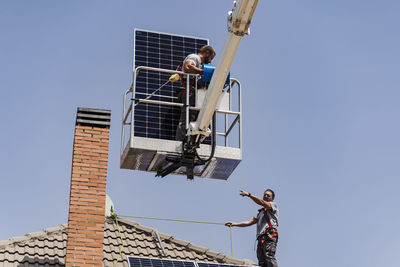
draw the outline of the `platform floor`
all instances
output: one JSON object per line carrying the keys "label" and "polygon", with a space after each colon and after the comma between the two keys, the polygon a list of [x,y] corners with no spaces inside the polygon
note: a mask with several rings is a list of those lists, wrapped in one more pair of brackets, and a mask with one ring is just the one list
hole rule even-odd
{"label": "platform floor", "polygon": [[[157,169],[167,164],[165,159],[167,155],[174,155],[179,156],[181,151],[182,142],[176,141],[157,139],[138,137],[134,137],[128,141],[121,156],[121,168],[126,169],[138,170],[150,172],[157,172]],[[196,166],[194,170],[194,175],[197,177],[227,180],[232,173],[241,161],[242,158],[241,149],[221,146],[216,146],[214,158],[206,164],[202,166]],[[206,159],[211,153],[211,145],[201,145],[198,151],[199,156]],[[181,175],[186,175],[186,171],[185,168],[180,168],[173,173]]]}

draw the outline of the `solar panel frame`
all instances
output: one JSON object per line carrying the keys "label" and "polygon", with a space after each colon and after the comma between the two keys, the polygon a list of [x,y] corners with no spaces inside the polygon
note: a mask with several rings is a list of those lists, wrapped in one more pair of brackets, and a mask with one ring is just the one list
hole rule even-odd
{"label": "solar panel frame", "polygon": [[247,265],[243,265],[227,264],[222,264],[218,263],[208,262],[197,261],[196,264],[197,266],[195,267],[251,267]]}
{"label": "solar panel frame", "polygon": [[[164,69],[175,70],[188,54],[195,53],[204,45],[208,45],[210,39],[191,36],[152,31],[135,28],[134,33],[133,60],[134,73],[137,66],[145,66]],[[134,136],[159,139],[174,140],[179,119],[181,112],[181,108],[170,106],[164,106],[157,104],[141,103],[135,107],[134,120]],[[170,74],[166,73],[160,73],[144,70],[142,70],[136,81],[136,85],[134,99],[143,99],[147,97],[168,80]],[[149,99],[177,103],[179,102],[175,95],[181,87],[179,83],[168,83],[153,96]]]}
{"label": "solar panel frame", "polygon": [[130,267],[255,267],[253,266],[243,265],[227,264],[223,264],[211,262],[185,260],[163,259],[159,258],[143,257],[131,256],[127,256],[127,260]]}
{"label": "solar panel frame", "polygon": [[181,260],[165,259],[156,258],[144,257],[139,257],[127,256],[127,260],[130,267],[196,267],[196,263],[193,261],[185,261]]}

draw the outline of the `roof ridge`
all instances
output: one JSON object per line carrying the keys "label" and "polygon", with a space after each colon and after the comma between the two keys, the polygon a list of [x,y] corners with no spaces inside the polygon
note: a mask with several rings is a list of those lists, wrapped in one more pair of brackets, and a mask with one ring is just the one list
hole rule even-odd
{"label": "roof ridge", "polygon": [[[141,225],[140,223],[126,219],[118,218],[118,222],[135,228],[146,232],[150,234],[154,233],[154,230],[158,232],[161,239],[169,241],[181,246],[186,247],[190,249],[204,254],[217,260],[227,260],[236,264],[247,265],[251,265],[255,263],[251,260],[245,259],[240,259],[234,258],[222,253],[213,251],[211,249],[193,244],[194,243],[181,239],[175,237],[175,236],[163,233],[153,228]],[[110,223],[115,223],[114,219],[108,216],[106,222]]]}
{"label": "roof ridge", "polygon": [[12,237],[6,240],[0,241],[0,248],[3,248],[12,244],[27,242],[41,237],[45,237],[57,232],[63,231],[67,229],[67,225],[65,224],[61,224],[55,227],[45,228],[41,231],[28,233],[22,236],[20,236]]}

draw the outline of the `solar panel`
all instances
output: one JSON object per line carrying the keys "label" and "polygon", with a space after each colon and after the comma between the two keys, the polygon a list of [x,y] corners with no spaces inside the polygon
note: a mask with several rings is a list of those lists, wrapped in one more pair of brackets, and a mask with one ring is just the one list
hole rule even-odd
{"label": "solar panel", "polygon": [[[172,70],[176,70],[177,66],[182,63],[184,59],[188,54],[195,53],[203,46],[209,43],[208,39],[202,38],[163,33],[138,29],[134,29],[134,67],[143,66]],[[134,124],[134,136],[160,139],[175,140],[175,135],[181,111],[181,107],[176,107],[157,104],[141,103],[135,107]],[[135,99],[143,99],[149,96],[168,80],[171,74],[142,70],[137,78]],[[178,101],[176,96],[178,91],[181,87],[179,82],[175,83],[169,83],[163,87],[149,99],[177,103]]]}
{"label": "solar panel", "polygon": [[198,267],[245,267],[242,265],[237,265],[225,264],[213,263],[201,262],[197,262]]}
{"label": "solar panel", "polygon": [[154,258],[134,257],[128,256],[127,258],[130,267],[248,267],[244,265],[238,265],[224,264],[204,262],[185,261],[177,260],[164,259]]}
{"label": "solar panel", "polygon": [[138,257],[132,257],[128,256],[128,262],[130,267],[196,267],[194,262],[192,261],[167,260],[167,259],[146,258]]}

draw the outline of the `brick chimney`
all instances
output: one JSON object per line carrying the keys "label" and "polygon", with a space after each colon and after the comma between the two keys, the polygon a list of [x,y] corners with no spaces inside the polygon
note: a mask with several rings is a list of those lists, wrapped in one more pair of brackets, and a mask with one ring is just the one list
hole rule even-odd
{"label": "brick chimney", "polygon": [[72,162],[69,214],[68,219],[68,230],[66,254],[65,266],[102,266],[103,254],[103,247],[105,216],[106,184],[109,143],[109,132],[111,115],[111,111],[107,110],[83,108],[78,108],[76,121]]}

